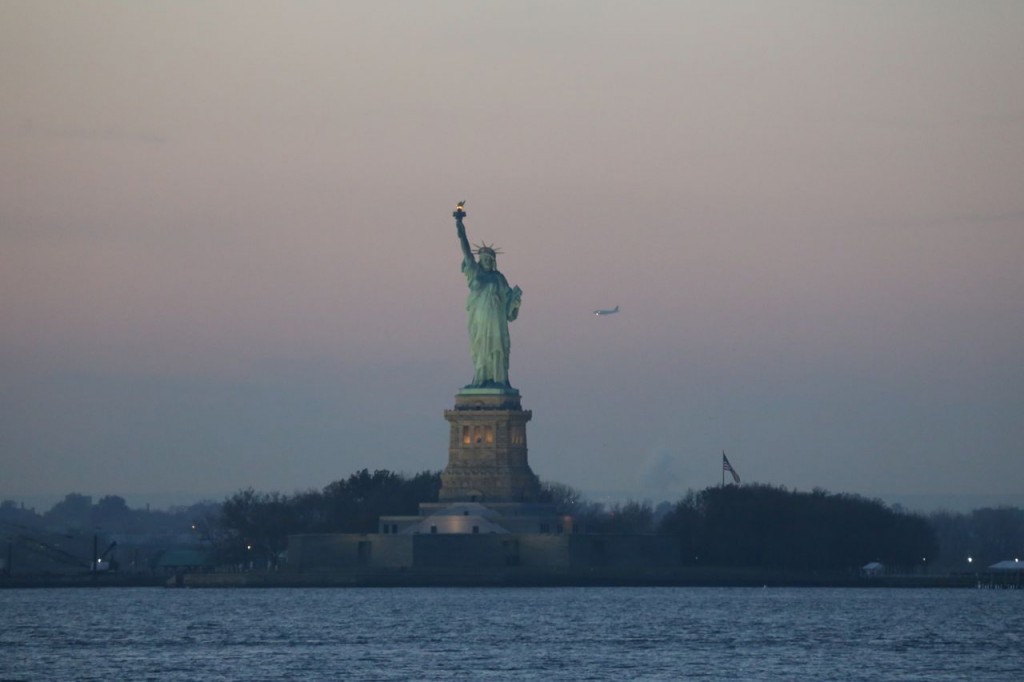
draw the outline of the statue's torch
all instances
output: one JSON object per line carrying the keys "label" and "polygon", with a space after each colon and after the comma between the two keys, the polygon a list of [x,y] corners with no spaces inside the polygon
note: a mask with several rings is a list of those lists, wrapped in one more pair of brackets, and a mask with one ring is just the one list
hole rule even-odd
{"label": "statue's torch", "polygon": [[453,213],[453,217],[458,221],[461,221],[467,214],[464,210],[465,200],[457,202],[456,209]]}

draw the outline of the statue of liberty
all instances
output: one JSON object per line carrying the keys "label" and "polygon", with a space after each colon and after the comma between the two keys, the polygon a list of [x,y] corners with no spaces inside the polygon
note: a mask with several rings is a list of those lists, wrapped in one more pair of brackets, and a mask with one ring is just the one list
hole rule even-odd
{"label": "statue of liberty", "polygon": [[500,252],[492,246],[483,244],[474,251],[467,238],[463,220],[466,214],[463,209],[465,202],[459,202],[453,214],[463,254],[462,271],[466,277],[469,290],[466,304],[471,353],[474,366],[474,380],[465,388],[511,388],[508,377],[510,345],[508,322],[516,320],[520,308],[522,291],[518,286],[510,287],[506,279],[496,268],[496,255]]}

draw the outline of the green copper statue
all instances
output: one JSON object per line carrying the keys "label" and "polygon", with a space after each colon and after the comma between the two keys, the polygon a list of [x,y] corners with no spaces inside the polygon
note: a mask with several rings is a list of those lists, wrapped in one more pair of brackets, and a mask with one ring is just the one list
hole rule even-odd
{"label": "green copper statue", "polygon": [[467,215],[463,209],[465,202],[459,202],[453,214],[463,254],[462,271],[467,279],[469,293],[466,304],[471,353],[474,365],[474,379],[466,388],[511,388],[508,377],[510,345],[508,322],[516,319],[520,308],[522,291],[518,286],[510,287],[506,279],[496,268],[496,256],[498,252],[493,246],[481,245],[474,252],[467,238],[463,218]]}

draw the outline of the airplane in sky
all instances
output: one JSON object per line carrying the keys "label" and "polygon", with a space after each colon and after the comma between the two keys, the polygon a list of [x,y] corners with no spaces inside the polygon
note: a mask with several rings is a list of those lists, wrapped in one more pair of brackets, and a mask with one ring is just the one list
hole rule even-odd
{"label": "airplane in sky", "polygon": [[614,308],[610,309],[599,309],[593,311],[594,315],[598,316],[602,316],[611,315],[619,312],[619,307],[617,304]]}

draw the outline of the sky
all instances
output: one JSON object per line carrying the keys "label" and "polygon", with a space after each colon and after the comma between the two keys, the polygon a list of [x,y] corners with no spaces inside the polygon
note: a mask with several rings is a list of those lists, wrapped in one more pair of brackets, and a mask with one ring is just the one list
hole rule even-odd
{"label": "sky", "polygon": [[[464,309],[466,291],[451,210],[465,198],[469,238],[501,246],[498,268],[524,292],[521,314],[511,326],[511,380],[534,415],[528,427],[529,463],[542,480],[569,484],[596,499],[671,499],[721,482],[723,450],[745,482],[858,494],[919,508],[1024,502],[1024,40],[1024,2],[1003,2],[437,1],[174,2],[8,0],[0,4],[0,482],[0,498],[52,504],[69,492],[122,495],[134,506],[223,498],[243,488],[289,493],[319,488],[363,468],[413,473],[445,467],[449,426],[442,415],[472,376]],[[621,313],[597,318],[591,311],[617,305]]]}

